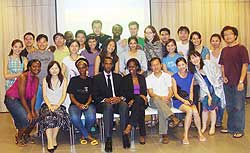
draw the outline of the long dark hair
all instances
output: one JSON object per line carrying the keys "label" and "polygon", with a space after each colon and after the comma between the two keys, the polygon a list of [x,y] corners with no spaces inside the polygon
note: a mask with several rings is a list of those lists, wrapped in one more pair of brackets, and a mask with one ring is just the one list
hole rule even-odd
{"label": "long dark hair", "polygon": [[166,50],[165,55],[162,57],[166,57],[169,53],[167,50],[167,45],[172,42],[176,47],[175,52],[176,53],[178,53],[177,49],[177,45],[175,40],[173,39],[169,39],[166,44],[165,46]]}
{"label": "long dark hair", "polygon": [[96,46],[95,49],[99,52],[100,51],[99,46],[99,42],[96,36],[91,34],[92,35],[88,35],[86,40],[85,43],[85,47],[88,53],[92,53],[89,45],[88,42],[90,39],[95,39],[97,43],[96,42]]}
{"label": "long dark hair", "polygon": [[127,70],[129,66],[129,64],[132,63],[130,62],[135,63],[136,67],[136,72],[140,72],[141,71],[141,67],[139,62],[136,58],[132,58],[128,60],[126,66]]}
{"label": "long dark hair", "polygon": [[59,70],[59,72],[58,77],[60,82],[60,86],[61,86],[64,78],[62,74],[60,64],[56,61],[52,61],[48,64],[47,71],[46,82],[47,82],[49,89],[54,90],[52,89],[51,78],[52,76],[49,71],[51,67],[55,64],[58,66]]}
{"label": "long dark hair", "polygon": [[105,43],[105,44],[102,51],[101,51],[100,55],[101,61],[104,61],[105,56],[106,58],[107,52],[107,48],[110,42],[114,42],[115,46],[115,48],[113,52],[112,51],[111,55],[115,64],[118,60],[119,58],[117,55],[117,47],[116,43],[114,39],[108,39]]}
{"label": "long dark hair", "polygon": [[[23,48],[23,43],[20,39],[16,39],[12,41],[11,46],[12,47],[17,43],[20,43]],[[23,63],[23,61],[21,55],[22,54],[19,54],[19,58],[21,63]],[[8,55],[9,56],[13,55],[13,49],[11,49],[11,50]]]}
{"label": "long dark hair", "polygon": [[202,69],[204,65],[204,63],[200,53],[199,52],[194,50],[195,51],[190,52],[188,56],[188,68],[190,72],[195,73],[196,71],[195,66],[191,61],[191,56],[200,57],[200,69]]}

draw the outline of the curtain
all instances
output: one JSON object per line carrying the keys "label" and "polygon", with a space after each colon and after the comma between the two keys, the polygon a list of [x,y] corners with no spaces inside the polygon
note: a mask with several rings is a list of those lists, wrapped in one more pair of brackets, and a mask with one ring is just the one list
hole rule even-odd
{"label": "curtain", "polygon": [[5,112],[6,110],[5,106],[3,103],[4,99],[5,91],[4,87],[5,81],[3,74],[3,60],[6,60],[11,48],[11,42],[17,38],[23,40],[23,35],[27,32],[33,32],[36,36],[41,33],[46,34],[49,38],[49,44],[51,44],[53,35],[56,31],[55,8],[55,0],[1,0],[0,5],[0,56],[1,60],[0,65],[0,85],[1,83],[0,90],[0,112]]}

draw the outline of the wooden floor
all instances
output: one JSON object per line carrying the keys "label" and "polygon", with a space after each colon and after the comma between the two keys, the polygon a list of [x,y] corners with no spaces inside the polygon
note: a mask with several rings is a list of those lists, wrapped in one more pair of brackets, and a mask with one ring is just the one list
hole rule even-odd
{"label": "wooden floor", "polygon": [[[183,128],[170,129],[169,132],[170,143],[164,145],[159,142],[159,137],[157,133],[158,127],[152,128],[147,128],[147,143],[144,145],[140,145],[138,142],[138,131],[136,131],[135,144],[133,148],[126,150],[122,148],[122,144],[120,135],[119,131],[114,132],[113,141],[113,152],[116,153],[134,152],[137,153],[250,153],[250,103],[247,101],[246,108],[246,124],[245,135],[243,138],[237,139],[232,138],[232,135],[228,134],[221,134],[218,128],[215,136],[209,136],[206,132],[207,142],[200,142],[199,143],[195,127],[190,129],[190,145],[182,145],[180,140],[182,139]],[[45,145],[45,150],[42,150],[41,139],[37,137],[36,144],[29,144],[25,147],[19,147],[14,144],[14,139],[15,129],[11,117],[9,113],[0,113],[0,120],[1,124],[0,129],[0,153],[36,153],[47,152]],[[84,145],[79,144],[79,136],[76,136],[75,142],[77,142],[73,148],[69,144],[69,137],[67,132],[61,132],[58,138],[58,142],[59,146],[55,153],[85,153],[97,153],[102,152],[104,146],[100,144],[97,146],[91,146],[90,144]],[[94,136],[99,137],[98,133]]]}

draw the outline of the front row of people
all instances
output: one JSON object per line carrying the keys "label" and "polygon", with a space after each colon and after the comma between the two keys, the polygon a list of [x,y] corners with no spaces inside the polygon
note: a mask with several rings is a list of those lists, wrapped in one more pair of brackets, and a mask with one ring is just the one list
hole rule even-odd
{"label": "front row of people", "polygon": [[[140,144],[146,144],[145,111],[149,104],[153,107],[157,108],[159,115],[159,131],[163,145],[169,142],[167,135],[169,118],[173,121],[173,127],[178,125],[179,121],[170,109],[173,100],[173,107],[177,108],[186,113],[184,131],[182,143],[189,144],[188,135],[188,131],[193,117],[198,131],[199,141],[207,141],[203,134],[206,130],[207,112],[209,111],[211,115],[211,127],[208,134],[213,135],[216,118],[215,108],[219,102],[224,104],[224,98],[221,89],[223,90],[223,83],[219,81],[221,77],[209,63],[202,60],[201,55],[195,51],[189,55],[189,65],[193,66],[192,72],[187,71],[188,63],[182,56],[175,61],[179,71],[172,76],[162,71],[162,64],[160,59],[156,57],[151,59],[150,64],[152,72],[147,78],[140,74],[141,68],[137,59],[133,58],[127,61],[127,67],[130,73],[122,78],[121,75],[112,72],[113,63],[111,57],[105,57],[103,63],[104,70],[103,73],[98,74],[92,79],[87,76],[88,66],[88,61],[84,58],[79,58],[75,63],[80,75],[72,78],[67,88],[67,81],[61,72],[61,68],[58,62],[52,60],[47,69],[47,75],[43,81],[43,94],[44,102],[38,116],[34,110],[38,81],[37,74],[40,72],[41,64],[38,60],[33,60],[29,61],[27,71],[23,73],[6,93],[5,99],[5,103],[14,120],[18,133],[16,137],[17,144],[24,145],[29,141],[28,137],[37,120],[41,126],[41,129],[45,131],[48,139],[48,151],[53,153],[57,146],[56,136],[60,128],[70,126],[70,119],[75,127],[80,130],[81,138],[81,144],[86,144],[97,145],[98,141],[91,134],[91,127],[95,124],[96,118],[96,112],[103,114],[105,143],[105,152],[112,152],[112,133],[114,112],[120,114],[120,123],[122,134],[123,148],[130,148],[129,134],[132,128],[138,125],[140,135],[139,140]],[[201,129],[201,122],[198,111],[193,101],[193,87],[194,77],[198,78],[198,82],[201,87],[201,100],[203,104],[203,126]],[[69,116],[66,112],[66,108],[62,104],[66,96],[68,92],[71,102],[69,109]],[[83,113],[85,117],[85,126],[81,119]],[[149,103],[146,97],[148,92],[150,98]]]}

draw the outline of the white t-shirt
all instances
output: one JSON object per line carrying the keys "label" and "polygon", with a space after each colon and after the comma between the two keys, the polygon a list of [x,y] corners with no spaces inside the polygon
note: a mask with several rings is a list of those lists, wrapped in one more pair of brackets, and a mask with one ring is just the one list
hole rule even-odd
{"label": "white t-shirt", "polygon": [[153,92],[158,95],[161,96],[167,96],[169,92],[168,88],[172,86],[171,77],[172,76],[164,72],[161,73],[163,74],[159,77],[157,77],[153,74],[155,73],[150,74],[147,78],[146,76],[146,80],[147,88],[149,89],[153,89]]}
{"label": "white t-shirt", "polygon": [[185,44],[181,44],[183,43],[180,41],[176,42],[177,44],[177,50],[179,52],[177,53],[182,52],[185,58],[187,59],[188,55],[189,46],[189,42]]}
{"label": "white t-shirt", "polygon": [[209,50],[210,52],[210,60],[215,63],[216,63],[218,67],[221,67],[220,63],[219,65],[219,61],[221,54],[221,52],[218,57],[218,58],[214,56],[213,55],[211,50]]}

